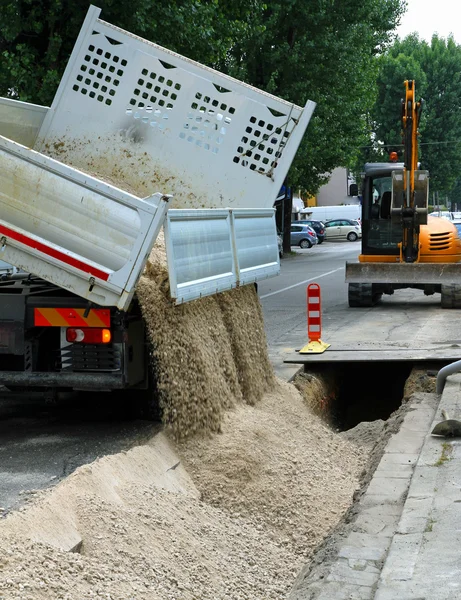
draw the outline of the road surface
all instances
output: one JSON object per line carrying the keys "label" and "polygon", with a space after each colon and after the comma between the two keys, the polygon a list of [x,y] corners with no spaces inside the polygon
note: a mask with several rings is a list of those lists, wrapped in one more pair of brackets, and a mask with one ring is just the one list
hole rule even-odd
{"label": "road surface", "polygon": [[[270,356],[277,374],[287,379],[298,370],[299,366],[285,365],[283,361],[287,354],[307,343],[306,312],[306,286],[312,281],[321,285],[323,312],[323,339],[334,346],[340,342],[365,339],[377,343],[381,340],[433,341],[450,339],[454,344],[461,339],[461,334],[456,311],[441,311],[439,296],[425,298],[422,292],[403,290],[392,297],[385,297],[383,303],[370,309],[349,309],[347,302],[347,287],[344,281],[344,261],[356,258],[360,250],[360,242],[326,242],[311,249],[302,250],[283,259],[281,265],[281,275],[260,283],[259,292],[264,314]],[[14,397],[7,392],[0,392],[0,507],[4,512],[18,506],[25,497],[24,491],[45,488],[68,475],[79,466],[90,462],[99,457],[125,449],[152,435],[158,426],[149,422],[125,420],[110,412],[110,395],[98,414],[94,409],[99,403],[87,395],[80,396],[66,407],[57,408],[29,395]]]}

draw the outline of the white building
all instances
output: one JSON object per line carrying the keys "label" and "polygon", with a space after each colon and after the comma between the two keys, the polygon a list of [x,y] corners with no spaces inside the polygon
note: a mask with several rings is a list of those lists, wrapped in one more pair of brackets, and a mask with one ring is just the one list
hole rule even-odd
{"label": "white building", "polygon": [[352,182],[348,174],[347,169],[340,167],[333,170],[329,182],[321,187],[316,195],[317,201],[317,206],[325,206],[347,204],[360,204],[358,197],[352,197],[348,195],[349,186]]}

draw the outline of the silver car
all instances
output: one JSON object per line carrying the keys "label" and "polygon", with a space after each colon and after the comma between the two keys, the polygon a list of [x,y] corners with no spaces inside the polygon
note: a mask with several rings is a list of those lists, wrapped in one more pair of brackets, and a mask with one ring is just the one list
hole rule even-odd
{"label": "silver car", "polygon": [[346,239],[350,241],[355,241],[362,237],[362,230],[357,221],[348,219],[338,219],[336,220],[332,220],[325,222],[325,228],[326,240],[335,240]]}
{"label": "silver car", "polygon": [[291,226],[291,246],[299,246],[302,248],[310,248],[314,245],[318,243],[317,235],[313,228],[308,225],[304,224],[299,225],[293,224]]}

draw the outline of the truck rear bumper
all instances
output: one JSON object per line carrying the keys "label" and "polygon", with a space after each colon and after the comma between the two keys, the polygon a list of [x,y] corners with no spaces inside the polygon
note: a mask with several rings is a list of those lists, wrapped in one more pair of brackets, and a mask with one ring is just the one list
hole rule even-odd
{"label": "truck rear bumper", "polygon": [[345,282],[356,283],[413,284],[446,284],[461,283],[461,263],[370,263],[346,262],[345,278]]}
{"label": "truck rear bumper", "polygon": [[44,387],[82,389],[80,390],[89,389],[106,390],[121,389],[126,386],[122,373],[80,373],[74,372],[70,373],[56,372],[31,372],[9,371],[0,371],[0,384],[7,386]]}

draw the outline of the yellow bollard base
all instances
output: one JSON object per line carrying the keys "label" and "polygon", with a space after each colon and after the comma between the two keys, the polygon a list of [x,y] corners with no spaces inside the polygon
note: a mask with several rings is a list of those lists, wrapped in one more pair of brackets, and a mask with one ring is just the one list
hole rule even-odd
{"label": "yellow bollard base", "polygon": [[331,344],[329,344],[325,343],[320,340],[316,341],[312,341],[310,342],[300,350],[299,351],[300,354],[316,353],[323,353],[326,349],[330,347]]}

